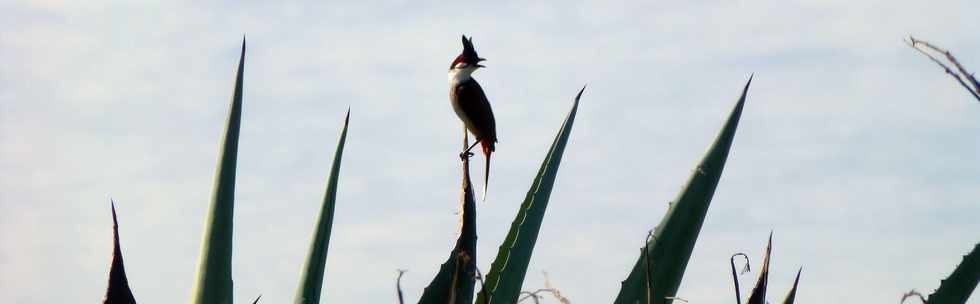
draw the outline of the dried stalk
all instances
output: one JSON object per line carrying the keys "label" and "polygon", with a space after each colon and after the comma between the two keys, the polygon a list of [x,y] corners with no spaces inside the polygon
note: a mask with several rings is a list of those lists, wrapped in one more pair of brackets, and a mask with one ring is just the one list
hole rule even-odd
{"label": "dried stalk", "polygon": [[523,296],[515,303],[520,303],[526,300],[530,299],[536,304],[540,304],[540,300],[544,299],[543,293],[549,294],[556,298],[561,304],[571,304],[570,300],[562,295],[561,291],[554,287],[553,286],[550,281],[550,277],[548,276],[547,272],[543,272],[545,283],[544,281],[545,288],[538,289],[534,291],[522,291],[520,294]]}
{"label": "dried stalk", "polygon": [[401,281],[403,274],[408,270],[399,269],[397,270],[398,274],[396,281],[396,288],[399,304],[404,304],[403,294],[401,286]]}
{"label": "dried stalk", "polygon": [[[908,45],[927,57],[933,62],[942,67],[946,73],[952,77],[965,89],[969,92],[980,102],[980,84],[972,73],[968,72],[952,54],[950,51],[943,49],[923,40],[914,39],[911,35],[907,41]],[[939,53],[951,64],[957,69],[955,70],[932,54],[931,52]]]}
{"label": "dried stalk", "polygon": [[735,262],[735,258],[739,256],[743,257],[745,261],[745,265],[741,273],[742,274],[750,271],[749,264],[749,259],[747,255],[743,253],[734,253],[730,258],[730,262],[735,292],[736,298],[736,303],[741,304],[740,289],[739,285],[738,278],[739,273],[736,272]]}

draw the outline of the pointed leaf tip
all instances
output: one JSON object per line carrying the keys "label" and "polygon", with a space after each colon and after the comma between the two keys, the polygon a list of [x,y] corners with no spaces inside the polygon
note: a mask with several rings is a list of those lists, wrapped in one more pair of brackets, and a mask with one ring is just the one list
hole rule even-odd
{"label": "pointed leaf tip", "polygon": [[788,293],[783,303],[786,304],[792,304],[795,302],[795,298],[797,291],[799,281],[802,270],[802,265],[799,269],[791,289]]}
{"label": "pointed leaf tip", "polygon": [[349,116],[349,109],[348,109],[334,155],[331,167],[326,179],[326,184],[320,209],[317,216],[305,262],[301,271],[300,282],[295,295],[294,303],[301,304],[308,304],[319,303],[323,284],[330,239],[332,231],[332,225],[337,202],[338,183],[344,149],[346,141]]}
{"label": "pointed leaf tip", "polygon": [[114,202],[111,198],[110,200],[111,204],[111,211],[113,222],[113,224],[114,230],[118,228],[118,225],[116,212],[114,204]]}
{"label": "pointed leaf tip", "polygon": [[[689,177],[686,184],[671,203],[666,214],[655,228],[654,238],[650,239],[647,254],[652,265],[651,278],[654,288],[650,297],[657,304],[673,302],[665,297],[674,297],[680,285],[699,234],[722,174],[733,143],[745,100],[747,85],[718,133],[701,160]],[[614,303],[619,304],[632,304],[646,299],[645,258],[641,255],[623,283]]]}
{"label": "pointed leaf tip", "polygon": [[113,220],[113,251],[109,273],[108,284],[104,298],[103,303],[121,303],[126,304],[135,303],[135,299],[129,286],[125,272],[119,237],[117,216],[114,205],[114,201],[110,199],[111,203],[111,208]]}
{"label": "pointed leaf tip", "polygon": [[345,126],[349,124],[350,112],[350,107],[348,107],[345,117],[344,124]]}
{"label": "pointed leaf tip", "polygon": [[740,102],[744,102],[745,98],[745,97],[754,77],[754,74],[749,76],[751,77],[749,78],[744,86],[741,98],[740,97]]}
{"label": "pointed leaf tip", "polygon": [[770,260],[772,244],[772,232],[770,232],[770,237],[765,252],[762,269],[760,272],[759,278],[747,302],[749,304],[765,304],[768,285],[768,280]]}
{"label": "pointed leaf tip", "polygon": [[236,171],[242,115],[245,55],[245,43],[243,38],[242,51],[238,65],[224,130],[219,146],[218,158],[212,188],[211,197],[205,221],[195,277],[192,290],[191,304],[210,303],[231,303],[233,299],[233,281],[231,276],[233,223]]}

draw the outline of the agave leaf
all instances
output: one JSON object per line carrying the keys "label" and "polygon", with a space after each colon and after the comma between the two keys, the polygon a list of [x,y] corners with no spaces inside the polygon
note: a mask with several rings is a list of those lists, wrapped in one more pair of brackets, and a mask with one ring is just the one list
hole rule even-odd
{"label": "agave leaf", "polygon": [[114,202],[111,202],[111,207],[113,223],[113,242],[114,246],[109,276],[108,285],[103,302],[105,304],[135,304],[136,302],[128,283],[125,271],[119,238],[118,225]]}
{"label": "agave leaf", "polygon": [[742,94],[717,137],[689,179],[685,187],[672,203],[663,219],[654,230],[654,234],[649,240],[647,259],[652,267],[652,284],[645,283],[645,262],[643,257],[639,258],[626,280],[622,282],[621,289],[615,301],[618,304],[645,303],[645,286],[653,286],[653,303],[671,303],[679,286],[715,190],[722,173],[736,130],[751,81],[751,76],[743,90]]}
{"label": "agave leaf", "polygon": [[766,295],[768,283],[768,279],[770,260],[772,238],[772,234],[770,234],[768,244],[766,249],[761,272],[758,281],[748,299],[746,304],[766,304]]}
{"label": "agave leaf", "polygon": [[517,301],[536,241],[565,147],[568,140],[575,117],[580,98],[585,88],[583,87],[575,98],[574,103],[541,166],[517,214],[503,243],[502,243],[487,275],[485,285],[478,295],[477,303],[483,304],[496,303],[513,303]]}
{"label": "agave leaf", "polygon": [[345,144],[349,122],[350,111],[348,110],[334,156],[326,187],[320,212],[317,218],[307,258],[304,264],[299,286],[294,299],[294,303],[301,304],[315,304],[320,302],[320,298],[333,219],[336,201],[337,186],[343,152]]}
{"label": "agave leaf", "polygon": [[[470,178],[469,163],[469,157],[462,160],[462,185],[460,218],[462,223],[457,241],[447,261],[441,265],[440,270],[430,283],[424,290],[419,302],[421,304],[471,304],[474,290],[476,274],[476,245],[477,241],[475,200]],[[463,147],[468,146],[465,134]]]}
{"label": "agave leaf", "polygon": [[966,303],[973,291],[977,286],[980,279],[980,243],[978,243],[968,255],[964,256],[963,260],[949,276],[941,282],[939,288],[928,297],[927,304],[953,303]]}
{"label": "agave leaf", "polygon": [[232,243],[234,196],[238,144],[241,121],[245,42],[243,38],[240,58],[227,123],[223,137],[213,188],[212,196],[202,238],[201,248],[191,302],[197,304],[233,304],[232,275]]}
{"label": "agave leaf", "polygon": [[798,272],[794,281],[794,285],[793,286],[787,295],[783,303],[786,304],[794,304],[799,282],[800,277],[802,270],[802,266],[798,271]]}

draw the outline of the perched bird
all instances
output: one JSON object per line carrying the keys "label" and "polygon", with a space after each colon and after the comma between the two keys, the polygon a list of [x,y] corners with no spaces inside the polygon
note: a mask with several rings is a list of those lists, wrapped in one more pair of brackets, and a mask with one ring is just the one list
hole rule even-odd
{"label": "perched bird", "polygon": [[460,157],[465,158],[473,154],[468,152],[479,142],[486,159],[483,197],[485,201],[487,191],[490,167],[490,161],[491,153],[494,152],[497,139],[495,121],[489,101],[480,85],[471,75],[478,69],[486,67],[478,63],[486,60],[478,56],[472,44],[472,38],[468,38],[462,35],[463,52],[452,61],[449,71],[450,100],[457,115],[463,123],[466,130],[474,135],[476,142],[460,154]]}

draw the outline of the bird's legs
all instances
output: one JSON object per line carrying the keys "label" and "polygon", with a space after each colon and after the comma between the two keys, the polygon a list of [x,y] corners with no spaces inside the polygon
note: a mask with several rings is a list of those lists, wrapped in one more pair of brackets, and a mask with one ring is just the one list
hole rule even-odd
{"label": "bird's legs", "polygon": [[481,141],[477,140],[465,150],[464,151],[460,153],[460,157],[465,160],[466,159],[474,155],[474,154],[469,151],[476,146],[476,145]]}

